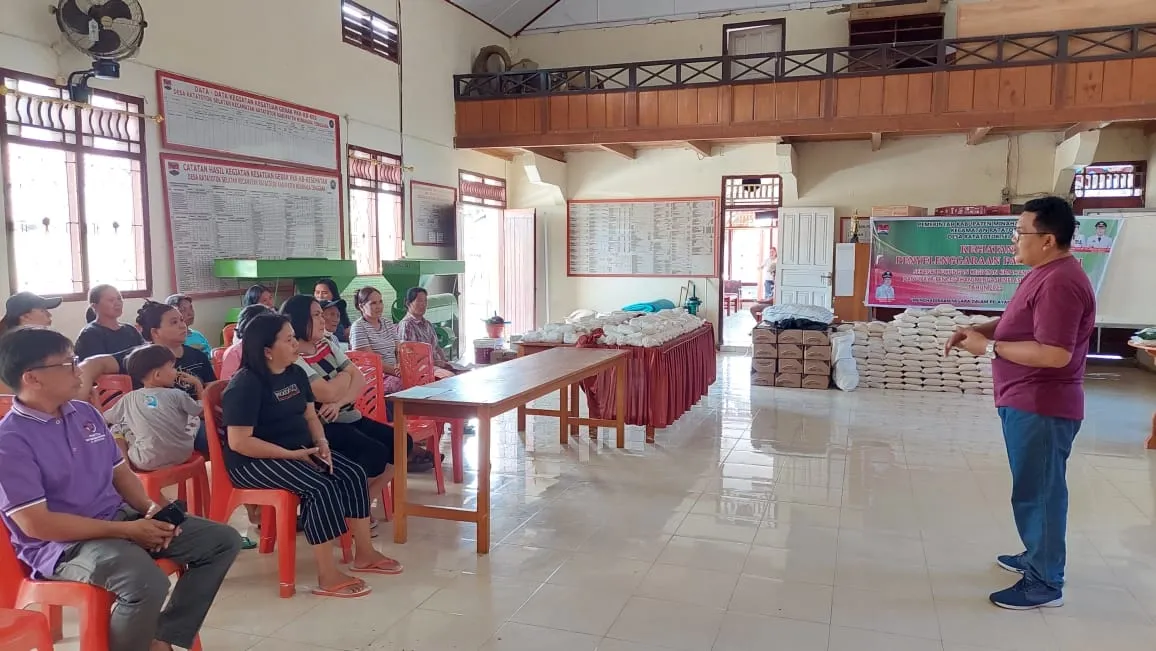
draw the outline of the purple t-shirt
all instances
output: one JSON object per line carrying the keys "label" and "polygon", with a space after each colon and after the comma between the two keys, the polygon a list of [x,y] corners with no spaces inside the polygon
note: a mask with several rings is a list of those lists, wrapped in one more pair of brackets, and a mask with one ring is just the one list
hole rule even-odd
{"label": "purple t-shirt", "polygon": [[995,404],[999,407],[1009,407],[1045,416],[1082,420],[1084,416],[1084,394],[1082,385],[1090,339],[1094,328],[1095,310],[1095,295],[1089,279],[1077,258],[1068,256],[1033,269],[1025,275],[996,327],[994,340],[1003,342],[1035,341],[1041,344],[1062,348],[1073,353],[1070,362],[1064,368],[1033,368],[997,358],[992,363]]}
{"label": "purple t-shirt", "polygon": [[0,423],[0,512],[19,558],[32,569],[34,578],[53,576],[60,554],[73,543],[43,541],[29,537],[16,526],[11,516],[23,509],[46,502],[49,511],[111,521],[124,501],[112,484],[113,468],[125,462],[100,412],[87,402],[72,401],[61,406],[59,418],[36,410],[17,401]]}

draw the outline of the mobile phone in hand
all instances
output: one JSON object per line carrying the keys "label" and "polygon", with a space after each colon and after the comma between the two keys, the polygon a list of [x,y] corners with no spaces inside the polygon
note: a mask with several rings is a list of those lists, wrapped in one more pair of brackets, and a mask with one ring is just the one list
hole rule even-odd
{"label": "mobile phone in hand", "polygon": [[175,527],[180,526],[187,518],[184,506],[177,501],[173,501],[152,516],[152,519],[173,525]]}

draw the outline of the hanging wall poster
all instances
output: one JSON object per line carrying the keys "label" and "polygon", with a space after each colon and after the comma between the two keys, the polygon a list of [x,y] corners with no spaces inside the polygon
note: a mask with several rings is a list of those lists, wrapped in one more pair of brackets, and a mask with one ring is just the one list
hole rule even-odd
{"label": "hanging wall poster", "polygon": [[[963,309],[1000,311],[1004,309],[1028,268],[1015,261],[1011,238],[1017,216],[989,216],[985,217],[944,217],[872,218],[872,257],[867,300],[868,305],[878,307],[928,307],[948,303]],[[1082,217],[1071,250],[1081,262],[1095,289],[1099,292],[1116,239],[1123,233],[1123,217]]]}

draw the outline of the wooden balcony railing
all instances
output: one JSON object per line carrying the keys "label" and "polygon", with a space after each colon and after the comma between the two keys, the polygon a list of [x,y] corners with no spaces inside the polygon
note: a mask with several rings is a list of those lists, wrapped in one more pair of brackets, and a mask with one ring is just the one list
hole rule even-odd
{"label": "wooden balcony railing", "polygon": [[690,88],[724,85],[882,75],[904,72],[932,72],[1156,57],[1156,24],[1135,25],[972,38],[793,51],[769,54],[709,57],[485,74],[455,75],[455,99],[464,100]]}

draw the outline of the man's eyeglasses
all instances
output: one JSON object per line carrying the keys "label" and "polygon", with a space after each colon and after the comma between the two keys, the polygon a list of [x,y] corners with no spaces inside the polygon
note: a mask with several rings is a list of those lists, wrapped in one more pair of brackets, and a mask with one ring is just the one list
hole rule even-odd
{"label": "man's eyeglasses", "polygon": [[69,368],[74,370],[78,368],[80,363],[80,358],[75,356],[69,361],[54,364],[50,364],[31,367],[27,369],[28,371],[61,368]]}
{"label": "man's eyeglasses", "polygon": [[1053,233],[1040,231],[1021,231],[1017,229],[1013,231],[1012,238],[1014,240],[1019,240],[1022,236],[1029,235],[1053,235]]}

